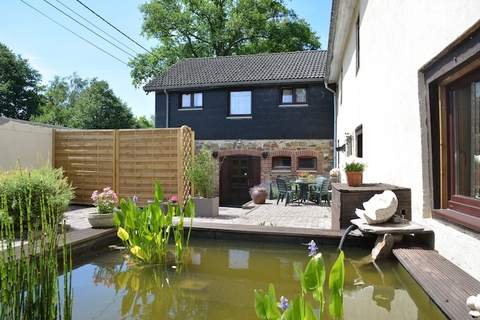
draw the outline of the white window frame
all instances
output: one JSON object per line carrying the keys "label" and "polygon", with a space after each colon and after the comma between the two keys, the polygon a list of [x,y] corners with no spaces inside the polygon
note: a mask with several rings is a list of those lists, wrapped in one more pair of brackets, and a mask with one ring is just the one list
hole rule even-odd
{"label": "white window frame", "polygon": [[[252,104],[253,106],[252,91],[250,90],[237,90],[235,91],[230,91],[229,94],[229,104],[228,117],[251,117],[252,115]],[[248,97],[249,105],[248,107],[249,111],[248,113],[242,112],[232,112],[232,104],[233,106],[232,99],[232,95],[237,94],[237,93],[242,94],[248,93]],[[246,108],[244,106],[240,106],[239,110],[240,109]]]}
{"label": "white window frame", "polygon": [[[182,93],[180,96],[180,106],[179,110],[199,110],[203,109],[203,92],[185,92],[187,93]],[[197,96],[200,95],[201,104],[200,105],[196,105],[195,100],[195,96]],[[184,96],[188,96],[189,101],[189,105],[184,105]]]}

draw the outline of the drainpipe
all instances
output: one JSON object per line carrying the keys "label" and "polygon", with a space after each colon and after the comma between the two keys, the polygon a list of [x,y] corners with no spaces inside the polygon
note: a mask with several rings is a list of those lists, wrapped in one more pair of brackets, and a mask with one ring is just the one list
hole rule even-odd
{"label": "drainpipe", "polygon": [[166,104],[166,119],[165,128],[169,128],[169,97],[168,93],[166,89],[164,89],[165,98]]}
{"label": "drainpipe", "polygon": [[336,91],[328,87],[328,83],[324,80],[324,85],[326,89],[332,93],[334,98],[334,116],[333,114],[334,121],[333,128],[334,132],[333,143],[333,156],[334,168],[338,168],[337,150],[336,152],[337,144],[337,128],[336,130],[337,124],[337,98]]}

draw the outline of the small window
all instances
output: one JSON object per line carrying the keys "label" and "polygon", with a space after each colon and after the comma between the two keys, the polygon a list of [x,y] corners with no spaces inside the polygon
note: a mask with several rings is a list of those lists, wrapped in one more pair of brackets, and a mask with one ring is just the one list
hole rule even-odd
{"label": "small window", "polygon": [[356,72],[357,74],[360,67],[360,17],[358,14],[356,22]]}
{"label": "small window", "polygon": [[251,115],[251,106],[252,102],[251,91],[231,91],[230,94],[230,115],[235,116],[247,115]]}
{"label": "small window", "polygon": [[203,95],[200,91],[200,93],[190,93],[182,94],[181,99],[181,107],[184,108],[202,108],[203,106]]}
{"label": "small window", "polygon": [[316,170],[317,164],[317,159],[314,157],[300,157],[302,158],[298,158],[298,169],[305,170]]}
{"label": "small window", "polygon": [[278,157],[273,157],[272,160],[272,169],[278,169],[276,170],[287,169],[291,169],[291,157],[285,156],[282,156]]}
{"label": "small window", "polygon": [[362,158],[363,156],[363,130],[362,126],[358,126],[355,131],[356,143],[356,155],[358,158]]}
{"label": "small window", "polygon": [[306,104],[307,102],[307,92],[306,88],[283,88],[282,91],[282,98],[281,100],[282,104]]}

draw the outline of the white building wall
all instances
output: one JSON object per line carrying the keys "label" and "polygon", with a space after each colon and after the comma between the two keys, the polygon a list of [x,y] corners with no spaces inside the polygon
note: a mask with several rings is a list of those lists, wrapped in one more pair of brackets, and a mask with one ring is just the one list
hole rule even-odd
{"label": "white building wall", "polygon": [[24,121],[18,121],[0,117],[0,170],[10,170],[15,168],[18,163],[21,167],[28,168],[35,168],[47,165],[51,165],[52,159],[52,128],[30,124]]}
{"label": "white building wall", "polygon": [[[341,90],[337,94],[338,99],[337,134],[341,146],[345,141],[345,133],[353,134],[358,125],[363,125],[363,161],[368,165],[364,174],[365,182],[384,182],[411,188],[412,194],[412,212],[414,220],[423,222],[435,231],[436,237],[436,249],[443,255],[480,280],[480,261],[477,257],[480,243],[478,234],[455,226],[447,222],[430,218],[433,199],[431,188],[430,148],[428,137],[426,95],[419,69],[480,19],[480,0],[474,0],[369,0],[359,0],[357,9],[360,14],[360,68],[357,75],[355,68],[355,18],[353,18],[342,61],[343,77],[338,83]],[[340,153],[339,166],[344,166],[346,153]]]}

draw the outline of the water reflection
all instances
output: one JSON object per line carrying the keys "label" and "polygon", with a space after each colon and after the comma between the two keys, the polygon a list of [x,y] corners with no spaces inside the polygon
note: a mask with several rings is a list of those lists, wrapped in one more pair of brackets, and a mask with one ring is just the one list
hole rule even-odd
{"label": "water reflection", "polygon": [[[83,311],[82,306],[89,305],[90,309],[96,309],[95,300],[115,300],[110,306],[102,306],[104,318],[91,316],[92,318],[111,319],[115,318],[142,319],[255,319],[253,300],[253,289],[266,288],[270,282],[275,284],[278,296],[282,295],[292,298],[299,293],[299,284],[295,279],[294,264],[301,264],[303,269],[308,259],[304,250],[289,246],[276,246],[270,245],[259,248],[252,248],[250,243],[201,241],[191,248],[188,257],[188,262],[181,272],[160,266],[140,266],[130,265],[119,252],[111,252],[95,259],[92,263],[74,271],[74,282],[78,273],[90,274],[91,285],[75,286],[75,299],[83,299],[78,303],[74,302],[75,318],[88,319],[90,314],[99,314],[94,310]],[[370,261],[361,259],[364,252],[347,252],[344,303],[345,319],[412,319],[419,318],[438,319],[442,317],[421,290],[402,268],[391,262],[385,262],[375,267]],[[329,253],[324,249],[324,258],[329,271],[336,257],[335,253]],[[87,266],[94,266],[91,271]]]}

